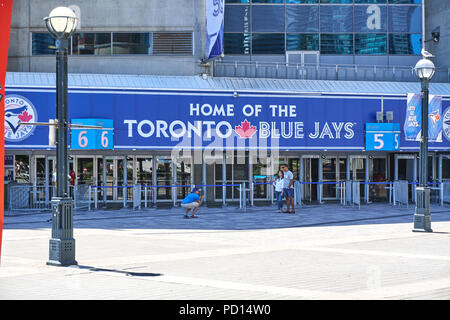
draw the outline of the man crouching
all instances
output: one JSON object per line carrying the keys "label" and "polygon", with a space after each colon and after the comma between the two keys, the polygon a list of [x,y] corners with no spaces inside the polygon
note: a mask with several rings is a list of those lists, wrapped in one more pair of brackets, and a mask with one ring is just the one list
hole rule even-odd
{"label": "man crouching", "polygon": [[193,209],[192,214],[192,218],[197,218],[196,214],[200,206],[202,205],[204,197],[203,194],[201,197],[199,196],[200,190],[199,188],[193,188],[191,192],[182,200],[181,205],[184,208],[186,208],[185,216],[183,217],[188,218],[189,218],[189,213],[191,209]]}

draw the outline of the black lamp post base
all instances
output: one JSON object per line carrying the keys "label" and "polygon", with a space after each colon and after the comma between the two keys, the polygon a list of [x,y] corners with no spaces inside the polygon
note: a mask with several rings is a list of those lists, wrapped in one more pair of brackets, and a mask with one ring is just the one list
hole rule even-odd
{"label": "black lamp post base", "polygon": [[414,227],[413,232],[433,232],[431,228],[431,224],[430,201],[430,189],[427,187],[417,187],[416,191],[417,199],[416,207],[414,217]]}
{"label": "black lamp post base", "polygon": [[75,239],[50,239],[49,254],[49,260],[47,261],[47,265],[56,266],[65,266],[76,265],[78,264],[75,258]]}
{"label": "black lamp post base", "polygon": [[73,201],[71,198],[59,197],[54,197],[52,200],[52,236],[50,240],[49,253],[49,259],[46,265],[61,266],[77,265],[77,261],[75,259],[75,241],[73,237]]}

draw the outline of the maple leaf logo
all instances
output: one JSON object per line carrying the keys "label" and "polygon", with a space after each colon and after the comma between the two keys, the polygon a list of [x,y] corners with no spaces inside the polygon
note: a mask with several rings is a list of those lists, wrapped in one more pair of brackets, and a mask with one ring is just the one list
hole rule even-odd
{"label": "maple leaf logo", "polygon": [[22,114],[18,116],[18,119],[22,122],[29,122],[33,117],[33,116],[28,114],[26,110],[22,112]]}
{"label": "maple leaf logo", "polygon": [[242,138],[250,138],[255,134],[257,130],[255,126],[251,126],[251,123],[246,120],[243,122],[242,122],[240,126],[236,126],[235,128],[235,132]]}

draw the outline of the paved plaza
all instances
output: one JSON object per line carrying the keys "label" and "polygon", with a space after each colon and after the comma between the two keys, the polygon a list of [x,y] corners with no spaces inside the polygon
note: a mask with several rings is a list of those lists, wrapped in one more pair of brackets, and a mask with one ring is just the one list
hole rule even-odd
{"label": "paved plaza", "polygon": [[80,211],[75,213],[74,222],[78,266],[63,268],[46,266],[50,233],[50,213],[6,212],[0,277],[0,299],[329,299],[450,299],[450,207],[432,206],[432,225],[434,233],[411,233],[414,207],[394,207],[387,204],[374,204],[358,207],[343,207],[337,204],[298,207],[295,215],[277,214],[274,207],[254,207],[244,211],[233,207],[209,209],[202,207],[198,219],[184,219],[182,208],[166,209]]}

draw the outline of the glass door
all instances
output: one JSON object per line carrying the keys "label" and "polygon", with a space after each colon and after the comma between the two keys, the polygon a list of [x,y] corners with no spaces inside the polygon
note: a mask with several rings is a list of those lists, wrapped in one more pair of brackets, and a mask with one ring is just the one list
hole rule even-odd
{"label": "glass door", "polygon": [[77,160],[77,184],[86,184],[93,185],[95,184],[94,167],[94,158],[92,157],[78,157]]}
{"label": "glass door", "polygon": [[[124,158],[122,157],[118,157],[116,161],[117,161],[117,186],[128,186],[133,184],[133,171],[134,173],[133,158],[131,157],[127,157],[126,166],[126,179],[124,179]],[[117,200],[121,200],[123,201],[124,192],[128,192],[128,196],[130,197],[132,192],[131,188],[117,188]]]}
{"label": "glass door", "polygon": [[306,184],[303,184],[303,200],[306,202],[314,202],[318,200],[317,188],[317,184],[311,184],[318,182],[318,175],[319,159],[310,157],[302,157],[303,165],[303,182]]}
{"label": "glass door", "polygon": [[388,193],[387,184],[382,184],[383,182],[387,182],[387,161],[386,157],[376,157],[371,160],[371,164],[369,174],[370,181],[377,183],[378,184],[371,184],[369,187],[369,200],[373,202],[382,201],[386,201],[388,198]]}
{"label": "glass door", "polygon": [[[350,176],[351,180],[355,181],[364,182],[365,180],[366,168],[367,162],[367,158],[365,157],[351,157],[350,166]],[[360,184],[360,196],[362,200],[364,197],[365,184]]]}
{"label": "glass door", "polygon": [[[177,199],[180,200],[184,199],[190,192],[192,183],[192,164],[191,159],[185,159],[179,158],[175,160],[176,166],[176,177],[177,185],[183,186],[176,188],[177,192]],[[218,189],[220,188],[215,188]]]}
{"label": "glass door", "polygon": [[[158,157],[156,160],[156,178],[157,186],[172,186],[172,159],[169,157]],[[157,187],[157,200],[172,200],[172,187]]]}
{"label": "glass door", "polygon": [[153,166],[153,158],[151,157],[145,157],[137,156],[136,159],[136,178],[135,182],[136,184],[140,184],[143,186],[152,186]]}
{"label": "glass door", "polygon": [[272,185],[266,184],[271,181],[270,172],[270,157],[262,160],[260,159],[255,163],[252,164],[253,182],[254,182],[253,189],[254,195],[254,199],[269,199],[269,191],[272,190]]}
{"label": "glass door", "polygon": [[337,193],[337,184],[331,184],[339,180],[339,174],[338,159],[335,157],[326,157],[322,162],[322,168],[323,182],[325,182],[323,185],[323,200],[336,200],[338,196]]}

